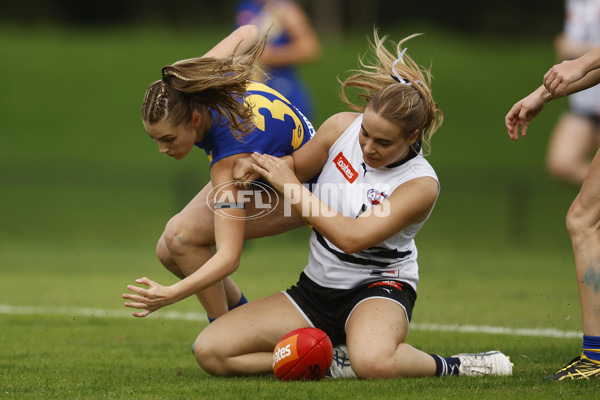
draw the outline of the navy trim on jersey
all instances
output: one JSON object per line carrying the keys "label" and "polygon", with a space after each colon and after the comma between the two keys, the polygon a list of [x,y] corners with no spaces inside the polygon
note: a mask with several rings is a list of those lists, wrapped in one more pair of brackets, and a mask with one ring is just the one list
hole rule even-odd
{"label": "navy trim on jersey", "polygon": [[[404,164],[405,163],[414,158],[420,153],[421,149],[421,143],[419,140],[409,147],[409,154],[404,158],[394,163],[384,166],[387,168],[394,168]],[[365,174],[367,172],[365,167]]]}
{"label": "navy trim on jersey", "polygon": [[[381,267],[385,268],[395,263],[397,261],[391,263],[373,260],[374,259],[364,259],[335,250],[328,245],[323,236],[317,231],[313,229],[314,232],[319,243],[327,250],[334,255],[341,261],[354,264]],[[387,251],[385,252],[368,252],[369,257],[378,256],[385,258],[404,258],[411,254],[411,251],[399,252]],[[398,256],[396,257],[392,257],[392,254]]]}
{"label": "navy trim on jersey", "polygon": [[362,253],[372,255],[383,258],[397,259],[401,259],[406,257],[412,253],[411,251],[405,251],[391,250],[386,248],[378,247],[374,246],[362,251]]}

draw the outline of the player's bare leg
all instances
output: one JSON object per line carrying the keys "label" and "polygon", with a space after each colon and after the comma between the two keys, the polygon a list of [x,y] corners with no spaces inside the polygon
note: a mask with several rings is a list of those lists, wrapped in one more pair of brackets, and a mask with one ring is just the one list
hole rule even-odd
{"label": "player's bare leg", "polygon": [[220,376],[250,375],[272,373],[273,353],[275,346],[284,335],[293,330],[310,326],[283,293],[277,293],[267,297],[252,301],[244,306],[230,311],[212,323],[200,333],[194,345],[194,353],[199,364],[207,373]]}
{"label": "player's bare leg", "polygon": [[[214,217],[213,210],[210,206],[208,196],[212,189],[212,184],[208,183],[180,213],[171,218],[157,246],[157,255],[162,264],[170,271],[180,278],[190,275],[194,272],[213,256],[212,247],[215,243],[214,234]],[[291,214],[284,209],[283,201],[280,201],[277,207],[267,215],[246,221],[245,238],[250,239],[279,234],[304,225],[301,220],[296,214]],[[238,304],[242,295],[241,291],[229,276],[223,282],[197,294],[210,319],[216,318],[227,312],[227,308]],[[256,215],[256,210],[253,202],[248,202],[246,211],[248,215]],[[269,204],[268,199],[262,198],[262,204]]]}
{"label": "player's bare leg", "polygon": [[590,156],[596,145],[597,127],[586,117],[573,114],[569,112],[564,112],[557,123],[550,141],[547,153],[546,162],[547,168],[551,175],[556,179],[570,183],[578,186],[582,184],[586,177],[590,164]]}
{"label": "player's bare leg", "polygon": [[571,238],[575,260],[576,274],[582,313],[583,331],[585,335],[600,336],[600,201],[600,158],[600,150],[594,158],[587,177],[578,195],[571,206],[567,215],[567,227]]}
{"label": "player's bare leg", "polygon": [[563,368],[547,378],[559,381],[596,378],[600,378],[600,204],[598,200],[600,193],[600,150],[594,158],[585,181],[578,195],[568,211],[566,220],[569,233],[572,243],[575,261],[576,275],[582,316],[583,338],[582,353]]}
{"label": "player's bare leg", "polygon": [[[486,375],[511,375],[513,365],[507,356],[498,351],[491,351],[480,353],[463,353],[448,357],[443,357],[433,354],[428,354],[409,345],[405,341],[408,331],[408,324],[404,310],[399,304],[387,299],[371,298],[359,304],[352,313],[346,326],[347,338],[347,346],[351,367],[357,376],[363,378],[388,378],[457,375],[473,376]],[[335,369],[332,363],[332,376]]]}
{"label": "player's bare leg", "polygon": [[352,367],[358,377],[363,378],[389,378],[425,376],[435,376],[436,366],[434,359],[429,355],[405,343],[408,330],[408,323],[404,309],[398,304],[390,300],[375,298],[371,298],[360,303],[351,314],[346,327],[348,350]]}

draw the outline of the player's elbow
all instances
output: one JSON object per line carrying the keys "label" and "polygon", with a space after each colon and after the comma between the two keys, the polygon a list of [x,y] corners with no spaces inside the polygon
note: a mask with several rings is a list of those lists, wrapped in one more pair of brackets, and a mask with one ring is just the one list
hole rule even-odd
{"label": "player's elbow", "polygon": [[225,247],[217,251],[218,252],[214,255],[219,259],[219,263],[223,266],[223,272],[228,276],[234,273],[238,269],[241,257],[240,252],[233,249],[229,249]]}
{"label": "player's elbow", "polygon": [[350,243],[348,244],[343,244],[345,245],[338,246],[344,253],[349,254],[360,252],[362,250],[364,250],[360,247]]}
{"label": "player's elbow", "polygon": [[309,62],[315,62],[319,60],[321,58],[322,54],[322,48],[319,42],[315,39],[311,45],[310,47],[309,58]]}
{"label": "player's elbow", "polygon": [[318,40],[315,38],[311,40],[308,39],[303,42],[298,48],[297,52],[300,56],[301,60],[300,62],[305,63],[313,63],[317,61],[321,58],[322,53],[322,49],[320,44]]}
{"label": "player's elbow", "polygon": [[356,235],[345,234],[333,241],[332,241],[340,250],[347,254],[357,253],[365,249],[361,242],[357,240]]}
{"label": "player's elbow", "polygon": [[242,37],[246,38],[252,42],[258,42],[259,35],[259,31],[257,26],[255,25],[243,25],[237,29],[237,33]]}

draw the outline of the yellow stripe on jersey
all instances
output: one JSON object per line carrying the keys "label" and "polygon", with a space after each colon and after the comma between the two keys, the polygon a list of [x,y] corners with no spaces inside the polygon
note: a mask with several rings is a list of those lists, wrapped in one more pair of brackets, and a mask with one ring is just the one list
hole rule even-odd
{"label": "yellow stripe on jersey", "polygon": [[254,122],[256,128],[264,132],[266,128],[266,124],[264,115],[260,114],[259,109],[264,108],[270,111],[272,117],[279,120],[284,121],[286,115],[290,116],[293,120],[296,127],[292,133],[293,135],[291,144],[293,149],[297,149],[302,143],[304,135],[304,129],[299,117],[290,106],[288,101],[282,95],[265,85],[253,81],[247,88],[248,91],[256,91],[268,93],[278,98],[278,99],[271,100],[263,95],[251,93],[245,98],[253,108]]}
{"label": "yellow stripe on jersey", "polygon": [[261,83],[257,82],[251,82],[247,87],[248,92],[249,91],[260,91],[271,94],[284,100],[286,101],[284,102],[290,103],[290,101],[285,98],[282,94],[267,86]]}

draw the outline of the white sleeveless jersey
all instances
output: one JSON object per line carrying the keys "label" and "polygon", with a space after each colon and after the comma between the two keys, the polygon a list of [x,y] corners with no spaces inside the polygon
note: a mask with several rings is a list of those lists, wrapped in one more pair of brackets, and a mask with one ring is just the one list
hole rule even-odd
{"label": "white sleeveless jersey", "polygon": [[[600,0],[566,0],[566,15],[564,27],[564,35],[571,41],[585,45],[596,47],[600,46]],[[585,114],[600,115],[600,84],[587,89],[573,94],[569,96],[569,101],[570,105],[574,111]]]}
{"label": "white sleeveless jersey", "polygon": [[564,32],[567,38],[572,41],[596,47],[600,46],[600,0],[566,0]]}
{"label": "white sleeveless jersey", "polygon": [[[330,149],[328,159],[319,177],[314,193],[325,203],[345,215],[354,218],[376,205],[391,194],[397,187],[406,182],[419,177],[431,177],[437,180],[436,173],[422,155],[411,155],[393,165],[376,169],[370,167],[365,164],[359,142],[360,127],[364,116],[360,115],[337,140]],[[315,230],[311,233],[309,261],[304,271],[308,277],[321,286],[338,289],[349,289],[366,282],[385,279],[406,281],[416,290],[419,278],[418,272],[417,253],[414,237],[425,221],[407,226],[407,227],[381,243],[357,253],[346,254]]]}

